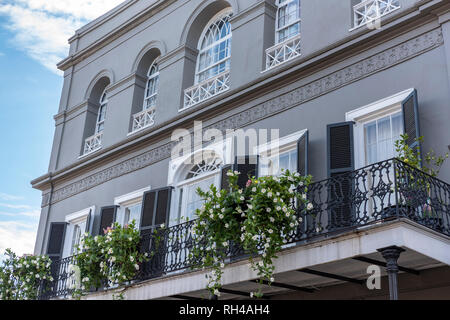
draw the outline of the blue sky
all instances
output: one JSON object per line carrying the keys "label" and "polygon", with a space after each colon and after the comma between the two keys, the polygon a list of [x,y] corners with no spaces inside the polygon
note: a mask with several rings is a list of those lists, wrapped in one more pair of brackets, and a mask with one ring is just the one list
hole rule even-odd
{"label": "blue sky", "polygon": [[31,188],[30,181],[47,172],[54,131],[53,115],[57,113],[62,86],[62,73],[56,69],[56,63],[64,58],[68,51],[67,39],[82,25],[117,5],[122,0],[0,0],[0,134],[3,138],[0,142],[0,223],[0,256],[7,247],[19,254],[32,253],[39,219],[41,196],[40,191]]}

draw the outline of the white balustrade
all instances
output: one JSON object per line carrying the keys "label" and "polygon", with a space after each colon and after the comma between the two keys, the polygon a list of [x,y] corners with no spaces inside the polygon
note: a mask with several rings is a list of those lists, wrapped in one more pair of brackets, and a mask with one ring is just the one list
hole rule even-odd
{"label": "white balustrade", "polygon": [[288,39],[266,50],[266,71],[281,64],[297,57],[301,55],[301,48],[300,43],[301,35],[296,36]]}
{"label": "white balustrade", "polygon": [[133,120],[132,133],[136,132],[143,129],[151,126],[154,125],[155,121],[156,108],[155,107],[151,107],[134,115],[133,116]]}
{"label": "white balustrade", "polygon": [[184,99],[184,105],[183,109],[186,109],[213,97],[227,90],[229,90],[230,86],[230,71],[226,71],[221,73],[214,77],[199,83],[185,90]]}
{"label": "white balustrade", "polygon": [[365,0],[358,4],[353,7],[354,15],[354,28],[357,28],[365,24],[371,24],[375,22],[375,20],[379,19],[383,16],[388,14],[395,10],[400,9],[400,0]]}
{"label": "white balustrade", "polygon": [[100,132],[86,139],[85,142],[83,155],[85,155],[89,154],[98,150],[102,147],[102,144],[103,132]]}

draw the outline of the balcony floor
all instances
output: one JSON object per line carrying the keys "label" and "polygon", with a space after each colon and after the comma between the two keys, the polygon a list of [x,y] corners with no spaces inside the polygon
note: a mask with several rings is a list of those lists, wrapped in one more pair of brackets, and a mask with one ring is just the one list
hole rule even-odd
{"label": "balcony floor", "polygon": [[[312,293],[297,292],[303,297],[312,299],[327,288],[344,285],[351,286],[351,290],[358,292],[353,298],[376,295],[376,291],[369,291],[365,284],[368,275],[366,271],[370,263],[355,260],[354,257],[364,257],[384,262],[377,249],[394,245],[407,249],[399,258],[399,266],[419,271],[443,267],[447,270],[450,263],[450,238],[408,220],[402,220],[381,223],[351,231],[338,235],[320,239],[288,248],[282,251],[275,263],[277,272],[275,276],[276,282],[305,288],[311,288],[317,290]],[[204,288],[206,284],[205,271],[191,271],[174,274],[169,274],[162,278],[147,281],[128,287],[125,292],[125,298],[135,300],[164,299],[195,298],[206,299],[209,295]],[[250,270],[247,259],[230,264],[225,268],[223,277],[224,289],[238,291],[233,294],[223,292],[219,300],[246,299],[245,293],[257,290],[258,286],[250,281],[256,279],[255,274]],[[265,298],[288,297],[298,291],[272,286],[264,286]],[[364,280],[363,284],[359,284],[301,272],[297,271],[305,268],[354,279]],[[110,299],[113,291],[92,294],[85,299]],[[385,267],[380,267],[383,276],[386,276]],[[420,277],[409,272],[407,276]],[[387,286],[383,277],[382,286]],[[450,274],[447,280],[450,288]]]}

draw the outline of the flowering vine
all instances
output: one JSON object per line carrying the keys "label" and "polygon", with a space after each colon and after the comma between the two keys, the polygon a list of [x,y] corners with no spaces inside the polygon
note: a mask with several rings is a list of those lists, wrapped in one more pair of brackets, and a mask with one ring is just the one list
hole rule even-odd
{"label": "flowering vine", "polygon": [[32,255],[19,257],[8,248],[5,253],[7,258],[0,267],[0,300],[34,300],[38,299],[40,291],[45,291],[45,281],[53,281],[51,274],[51,260],[46,256],[36,256]]}
{"label": "flowering vine", "polygon": [[75,257],[75,265],[79,272],[80,284],[76,288],[72,294],[76,299],[92,288],[98,288],[103,285],[108,286],[122,285],[134,279],[139,271],[142,263],[148,260],[148,253],[139,253],[140,236],[134,221],[131,224],[122,226],[117,223],[103,231],[105,236],[91,236],[87,233],[82,240],[80,245],[77,249],[78,253]]}
{"label": "flowering vine", "polygon": [[[261,284],[266,280],[270,285],[274,280],[274,268],[273,261],[277,258],[276,254],[289,240],[289,236],[295,231],[302,219],[313,207],[308,201],[305,193],[312,180],[312,176],[304,176],[286,171],[279,177],[266,176],[259,179],[250,178],[245,188],[241,189],[237,184],[240,172],[227,172],[230,190],[219,190],[213,184],[208,191],[196,190],[200,197],[204,200],[204,204],[196,213],[198,217],[193,229],[195,241],[191,254],[194,263],[204,268],[212,268],[211,273],[207,275],[208,281],[207,289],[214,295],[220,295],[221,282],[226,260],[229,256],[232,247],[237,248],[242,247],[250,256],[251,268],[257,272]],[[250,295],[256,297],[262,296],[261,290]],[[302,194],[296,191],[301,186]],[[300,208],[305,212],[300,212],[294,208]]]}

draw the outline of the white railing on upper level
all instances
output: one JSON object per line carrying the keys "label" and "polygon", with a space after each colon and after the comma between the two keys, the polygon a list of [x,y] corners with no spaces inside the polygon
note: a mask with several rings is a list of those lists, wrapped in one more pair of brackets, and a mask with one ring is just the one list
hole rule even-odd
{"label": "white railing on upper level", "polygon": [[365,24],[369,24],[374,23],[378,19],[379,19],[383,16],[388,14],[395,10],[400,9],[400,0],[365,0],[358,4],[353,7],[354,15],[354,28],[357,28]]}
{"label": "white railing on upper level", "polygon": [[155,106],[149,108],[134,115],[133,116],[132,134],[143,129],[151,126],[154,125],[155,121],[155,116],[156,110]]}
{"label": "white railing on upper level", "polygon": [[83,156],[87,155],[98,150],[102,147],[102,144],[103,132],[100,132],[90,137],[85,140]]}
{"label": "white railing on upper level", "polygon": [[230,70],[223,72],[214,77],[199,83],[185,90],[184,99],[184,106],[182,110],[188,108],[206,100],[215,96],[227,90],[229,90],[230,86]]}
{"label": "white railing on upper level", "polygon": [[301,55],[301,48],[300,44],[301,34],[296,36],[288,39],[266,50],[266,71],[281,64],[297,57]]}

